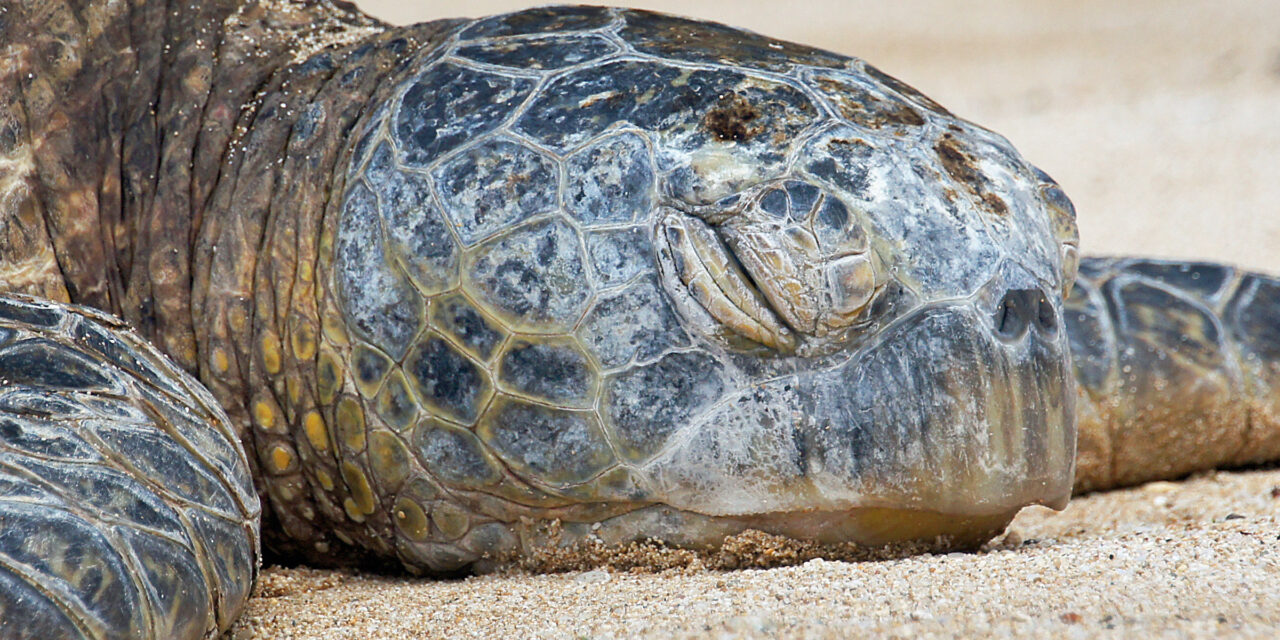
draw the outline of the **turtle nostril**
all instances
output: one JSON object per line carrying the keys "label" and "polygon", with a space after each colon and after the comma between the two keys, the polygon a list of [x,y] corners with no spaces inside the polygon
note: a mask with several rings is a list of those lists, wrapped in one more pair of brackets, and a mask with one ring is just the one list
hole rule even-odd
{"label": "turtle nostril", "polygon": [[1014,340],[1020,338],[1026,331],[1029,325],[1033,323],[1044,333],[1051,333],[1056,330],[1058,321],[1055,309],[1045,293],[1038,289],[1011,289],[1005,293],[993,315],[994,326],[999,337],[1005,340]]}
{"label": "turtle nostril", "polygon": [[1023,290],[1008,290],[1001,300],[994,314],[994,324],[997,334],[1003,339],[1012,340],[1022,336],[1027,327],[1029,314]]}
{"label": "turtle nostril", "polygon": [[1050,334],[1057,328],[1057,316],[1052,304],[1043,292],[1039,292],[1036,298],[1037,319],[1037,324],[1042,331]]}
{"label": "turtle nostril", "polygon": [[1018,338],[1027,328],[1027,315],[1023,309],[1023,298],[1020,291],[1011,291],[1006,293],[996,310],[996,332],[1001,338],[1010,339]]}

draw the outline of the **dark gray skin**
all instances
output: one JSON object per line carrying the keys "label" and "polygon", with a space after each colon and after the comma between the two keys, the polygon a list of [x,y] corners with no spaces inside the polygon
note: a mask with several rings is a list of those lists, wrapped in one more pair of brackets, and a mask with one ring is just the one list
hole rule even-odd
{"label": "dark gray skin", "polygon": [[1280,281],[1215,265],[1078,258],[1073,208],[1059,187],[997,135],[964,120],[861,61],[712,24],[641,12],[569,7],[392,29],[344,6],[205,4],[178,12],[140,0],[130,3],[0,4],[0,271],[0,395],[0,637],[205,637],[227,629],[245,603],[262,551],[277,561],[402,567],[421,574],[484,568],[560,545],[652,540],[705,549],[749,527],[811,541],[972,547],[998,533],[1022,505],[1062,505],[1071,493],[1280,458],[1280,428],[1273,421],[1280,338],[1272,328]]}

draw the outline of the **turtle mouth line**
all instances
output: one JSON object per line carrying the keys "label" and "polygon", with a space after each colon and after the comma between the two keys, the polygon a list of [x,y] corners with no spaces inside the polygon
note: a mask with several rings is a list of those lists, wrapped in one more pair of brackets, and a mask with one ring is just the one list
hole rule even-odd
{"label": "turtle mouth line", "polygon": [[678,279],[693,300],[717,322],[737,335],[784,353],[796,351],[797,339],[793,331],[784,324],[753,280],[713,230],[701,219],[670,212],[660,222],[660,236],[665,240]]}

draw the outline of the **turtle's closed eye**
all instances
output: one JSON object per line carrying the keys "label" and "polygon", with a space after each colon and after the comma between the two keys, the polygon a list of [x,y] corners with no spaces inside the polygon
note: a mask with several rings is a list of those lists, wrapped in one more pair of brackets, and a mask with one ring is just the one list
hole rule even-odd
{"label": "turtle's closed eye", "polygon": [[718,334],[725,328],[738,336],[782,352],[792,352],[795,346],[795,339],[791,331],[783,325],[749,277],[743,271],[716,234],[701,220],[672,211],[660,221],[660,240],[677,279],[688,296],[718,324],[711,332]]}
{"label": "turtle's closed eye", "polygon": [[858,220],[836,196],[806,181],[788,179],[763,184],[714,205],[696,208],[689,215],[673,209],[659,221],[660,234],[666,242],[663,254],[675,278],[668,278],[668,287],[676,297],[691,297],[717,324],[709,333],[723,336],[725,330],[779,352],[812,355],[829,352],[834,345],[842,344],[858,325],[866,321],[873,300],[886,284],[886,274],[871,250],[867,235]]}

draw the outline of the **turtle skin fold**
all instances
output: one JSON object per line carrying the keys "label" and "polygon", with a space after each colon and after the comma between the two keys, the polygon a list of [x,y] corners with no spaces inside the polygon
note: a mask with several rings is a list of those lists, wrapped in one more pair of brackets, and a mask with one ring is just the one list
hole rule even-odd
{"label": "turtle skin fold", "polygon": [[259,503],[240,442],[207,390],[115,319],[92,309],[0,296],[0,638],[202,638],[227,629],[244,607],[259,566]]}

